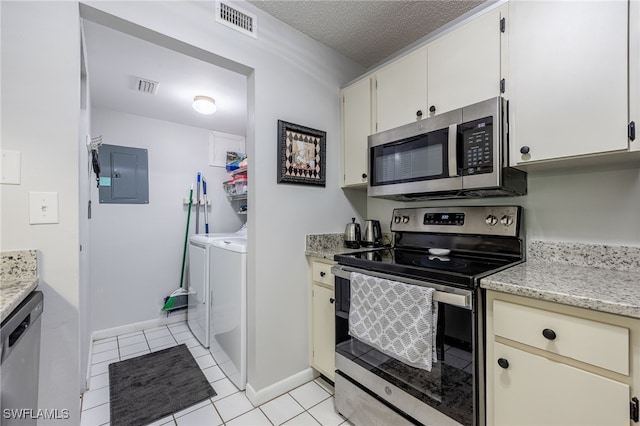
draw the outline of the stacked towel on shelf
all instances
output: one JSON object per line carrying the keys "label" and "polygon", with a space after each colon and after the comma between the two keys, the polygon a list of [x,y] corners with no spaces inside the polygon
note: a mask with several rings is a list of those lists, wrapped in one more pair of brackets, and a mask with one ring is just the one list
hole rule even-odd
{"label": "stacked towel on shelf", "polygon": [[349,331],[350,335],[372,346],[385,354],[414,367],[431,371],[432,364],[437,362],[435,347],[437,320],[437,304],[433,303],[434,288],[417,286],[356,273],[351,273],[351,300],[349,316]]}

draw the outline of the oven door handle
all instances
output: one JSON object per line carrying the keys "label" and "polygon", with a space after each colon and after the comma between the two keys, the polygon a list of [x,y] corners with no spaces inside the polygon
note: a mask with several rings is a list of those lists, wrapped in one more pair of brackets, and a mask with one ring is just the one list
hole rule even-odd
{"label": "oven door handle", "polygon": [[380,273],[363,270],[359,270],[354,268],[347,268],[340,265],[336,265],[331,268],[332,274],[337,277],[350,280],[351,276],[351,272],[355,272],[374,277],[410,284],[434,288],[433,300],[437,302],[464,308],[472,310],[473,308],[472,292],[468,290],[457,289],[433,283],[426,281],[422,281]]}

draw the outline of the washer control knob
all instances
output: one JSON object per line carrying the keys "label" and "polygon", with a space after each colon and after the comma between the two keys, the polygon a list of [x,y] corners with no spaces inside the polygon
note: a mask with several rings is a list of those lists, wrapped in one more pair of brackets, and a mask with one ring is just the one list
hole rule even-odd
{"label": "washer control knob", "polygon": [[394,219],[394,223],[398,224],[399,222],[400,224],[401,218],[400,216],[399,216],[395,216]]}
{"label": "washer control knob", "polygon": [[485,220],[486,224],[487,224],[490,226],[494,226],[497,224],[498,220],[498,219],[496,216],[492,215],[488,215]]}
{"label": "washer control knob", "polygon": [[509,215],[504,215],[501,219],[501,223],[506,226],[509,226],[513,224],[514,220],[513,221],[513,216]]}
{"label": "washer control knob", "polygon": [[402,223],[406,223],[404,224],[408,223],[410,218],[408,217],[410,216],[402,216]]}

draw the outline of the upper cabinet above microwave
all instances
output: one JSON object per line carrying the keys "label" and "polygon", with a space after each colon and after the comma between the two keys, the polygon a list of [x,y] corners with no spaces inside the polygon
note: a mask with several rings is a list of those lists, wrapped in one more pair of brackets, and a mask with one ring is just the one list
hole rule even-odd
{"label": "upper cabinet above microwave", "polygon": [[[509,34],[509,76],[507,82],[510,113],[509,122],[511,146],[511,165],[516,167],[558,159],[572,158],[608,152],[628,152],[631,142],[628,136],[628,126],[633,117],[629,117],[629,102],[637,101],[638,92],[629,91],[628,66],[638,62],[637,52],[631,51],[631,62],[628,57],[629,35],[638,46],[633,30],[638,18],[632,19],[630,32],[628,11],[630,3],[623,1],[537,2],[513,0],[508,3],[510,16],[506,26]],[[637,1],[631,1],[632,11],[637,10]],[[631,84],[637,83],[632,76]]]}
{"label": "upper cabinet above microwave", "polygon": [[367,148],[367,137],[373,134],[500,95],[502,34],[500,22],[509,8],[504,5],[477,17],[463,26],[404,56],[344,88],[341,92],[343,159],[344,172],[342,186],[366,186],[368,181]]}
{"label": "upper cabinet above microwave", "polygon": [[[545,1],[511,0],[492,9],[469,18],[466,23],[365,76],[343,90],[343,136],[345,177],[351,175],[359,179],[344,179],[343,186],[367,186],[367,136],[500,95],[509,101],[508,115],[509,143],[508,166],[525,169],[537,167],[565,167],[571,163],[595,166],[602,162],[637,162],[640,155],[640,137],[633,135],[640,119],[640,1]],[[363,120],[354,120],[345,114],[349,107],[356,105]],[[353,166],[357,171],[345,172]]]}
{"label": "upper cabinet above microwave", "polygon": [[419,49],[377,71],[374,76],[375,86],[376,133],[488,99],[500,95],[501,65],[501,20],[507,11],[507,4],[480,16],[461,27],[439,38]]}

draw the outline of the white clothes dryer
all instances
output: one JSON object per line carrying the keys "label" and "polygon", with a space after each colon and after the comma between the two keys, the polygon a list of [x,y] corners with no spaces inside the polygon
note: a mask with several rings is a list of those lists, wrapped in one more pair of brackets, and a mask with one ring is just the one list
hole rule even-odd
{"label": "white clothes dryer", "polygon": [[189,240],[189,273],[187,319],[188,326],[195,337],[205,348],[209,348],[210,324],[210,315],[211,263],[211,247],[215,241],[227,238],[247,238],[246,223],[238,232],[224,233],[196,234],[191,236]]}
{"label": "white clothes dryer", "polygon": [[247,242],[246,238],[226,238],[214,241],[210,249],[211,259],[210,282],[211,286],[210,297],[211,314],[210,319],[210,351],[219,367],[236,387],[241,390],[246,389],[247,351],[247,300],[246,277],[246,262]]}

